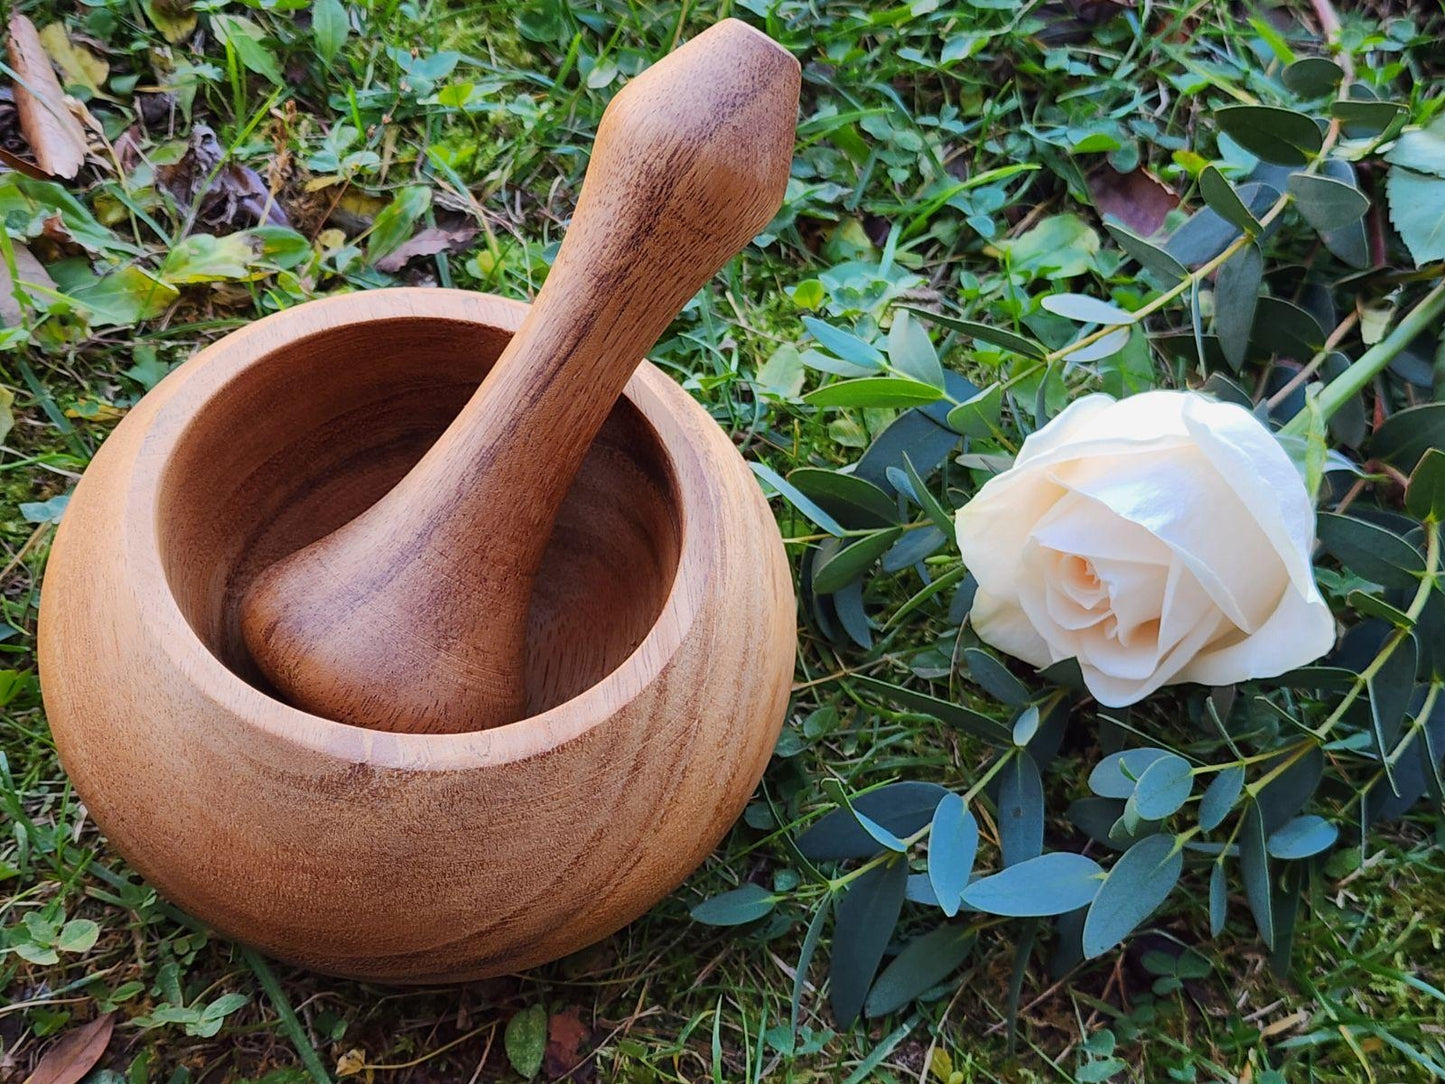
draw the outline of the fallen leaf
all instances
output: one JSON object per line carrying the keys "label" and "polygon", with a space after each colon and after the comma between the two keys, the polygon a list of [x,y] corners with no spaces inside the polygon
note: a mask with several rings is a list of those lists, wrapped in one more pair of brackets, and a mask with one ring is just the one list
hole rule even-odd
{"label": "fallen leaf", "polygon": [[197,16],[189,0],[143,0],[142,5],[146,14],[152,23],[170,44],[180,44],[190,37],[197,25]]}
{"label": "fallen leaf", "polygon": [[582,1060],[581,1047],[590,1036],[590,1030],[580,1019],[579,1011],[575,1006],[562,1012],[551,1015],[548,1024],[548,1038],[544,1055],[544,1070],[549,1079],[565,1076],[576,1068]]}
{"label": "fallen leaf", "polygon": [[94,94],[102,93],[101,87],[109,75],[109,64],[85,46],[74,42],[63,23],[53,22],[39,32],[39,40],[64,77],[66,85],[85,87]]}
{"label": "fallen leaf", "polygon": [[[15,263],[22,291],[29,283],[53,289],[58,288],[45,268],[25,245],[12,241]],[[0,322],[7,326],[15,326],[21,324],[21,305],[15,294],[15,289],[5,262],[0,259]]]}
{"label": "fallen leaf", "polygon": [[1120,173],[1109,166],[1104,165],[1088,174],[1087,183],[1096,208],[1101,215],[1111,216],[1142,237],[1149,237],[1162,230],[1168,213],[1179,205],[1179,197],[1168,185],[1147,170],[1140,168],[1128,173]]}
{"label": "fallen leaf", "polygon": [[115,1013],[108,1013],[83,1026],[66,1033],[40,1060],[24,1084],[76,1084],[97,1064],[109,1043],[115,1022]]}
{"label": "fallen leaf", "polygon": [[356,1075],[366,1068],[365,1052],[360,1048],[353,1048],[343,1053],[338,1059],[335,1070],[338,1077],[346,1077]]}
{"label": "fallen leaf", "polygon": [[53,176],[73,178],[83,164],[86,152],[86,140],[83,127],[71,110],[33,23],[22,14],[17,13],[10,19],[8,51],[11,65],[17,76],[14,95],[22,129],[40,167]]}
{"label": "fallen leaf", "polygon": [[450,230],[437,227],[427,227],[375,262],[376,269],[385,272],[396,272],[412,259],[445,251],[456,251],[464,248],[477,236],[478,230],[475,226],[463,226]]}
{"label": "fallen leaf", "polygon": [[192,130],[186,151],[176,163],[157,168],[157,181],[173,196],[183,213],[197,205],[197,219],[211,227],[231,226],[238,228],[260,224],[289,225],[289,219],[258,174],[247,166],[227,160],[213,130],[204,124],[196,124]]}

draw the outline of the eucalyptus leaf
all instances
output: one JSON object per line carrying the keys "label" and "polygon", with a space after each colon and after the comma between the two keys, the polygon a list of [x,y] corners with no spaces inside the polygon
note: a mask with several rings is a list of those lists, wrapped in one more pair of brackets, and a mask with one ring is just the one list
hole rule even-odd
{"label": "eucalyptus leaf", "polygon": [[1288,190],[1306,221],[1319,232],[1323,233],[1343,227],[1359,220],[1369,208],[1369,200],[1357,188],[1333,178],[1302,172],[1292,173],[1288,181]]}
{"label": "eucalyptus leaf", "polygon": [[1042,782],[1037,764],[1027,752],[1021,750],[1011,755],[1009,763],[1000,771],[997,785],[998,829],[1004,866],[1011,866],[1038,856],[1042,851],[1045,809]]}
{"label": "eucalyptus leaf", "polygon": [[1317,518],[1316,533],[1321,546],[1348,568],[1373,582],[1389,587],[1414,587],[1425,570],[1424,557],[1409,542],[1382,526],[1354,517],[1333,513],[1321,512]]}
{"label": "eucalyptus leaf", "polygon": [[1216,277],[1215,300],[1215,330],[1221,349],[1232,368],[1239,371],[1247,354],[1263,277],[1263,257],[1257,244],[1247,244],[1220,267]]}
{"label": "eucalyptus leaf", "polygon": [[1063,293],[1044,296],[1040,303],[1045,310],[1073,321],[1086,324],[1119,325],[1132,323],[1135,319],[1134,314],[1113,304],[1086,295],[1073,293]]}
{"label": "eucalyptus leaf", "polygon": [[1020,707],[1029,701],[1031,694],[1026,686],[1014,676],[1000,659],[982,648],[968,647],[963,650],[962,657],[974,681],[994,698],[1012,707]]}
{"label": "eucalyptus leaf", "polygon": [[[1183,265],[1198,266],[1216,257],[1241,235],[1241,230],[1208,206],[1194,214],[1176,229],[1165,242],[1169,254]],[[1250,183],[1239,186],[1237,193],[1251,213],[1257,217],[1277,199],[1277,192],[1269,186],[1261,183]]]}
{"label": "eucalyptus leaf", "polygon": [[999,423],[1003,398],[1002,384],[994,383],[974,396],[952,408],[947,415],[947,423],[950,428],[963,435],[978,438],[988,438]]}
{"label": "eucalyptus leaf", "polygon": [[1399,102],[1342,99],[1331,103],[1331,115],[1340,121],[1344,134],[1351,138],[1385,138],[1400,127],[1408,117],[1408,108]]}
{"label": "eucalyptus leaf", "polygon": [[1178,756],[1163,749],[1151,747],[1124,750],[1107,756],[1092,769],[1088,782],[1090,789],[1097,795],[1108,798],[1126,799],[1133,795],[1138,781],[1149,767],[1158,760]]}
{"label": "eucalyptus leaf", "polygon": [[1416,641],[1412,635],[1405,634],[1375,672],[1367,680],[1371,721],[1377,751],[1388,774],[1390,767],[1387,757],[1399,738],[1413,689],[1418,657]]}
{"label": "eucalyptus leaf", "polygon": [[1218,126],[1247,151],[1268,162],[1284,165],[1305,165],[1320,152],[1323,142],[1323,133],[1314,119],[1304,113],[1277,107],[1254,105],[1235,105],[1216,110],[1214,117]]}
{"label": "eucalyptus leaf", "polygon": [[1267,947],[1272,949],[1275,942],[1275,920],[1273,902],[1273,885],[1262,815],[1258,806],[1252,802],[1246,809],[1239,837],[1240,862],[1247,900],[1258,930]]}
{"label": "eucalyptus leaf", "polygon": [[832,895],[824,895],[808,925],[795,969],[790,1002],[790,1025],[792,1030],[796,1031],[800,1014],[803,994],[808,982],[809,969],[827,918],[831,911]]}
{"label": "eucalyptus leaf", "polygon": [[812,467],[800,467],[788,475],[788,482],[827,513],[830,517],[852,529],[896,526],[899,521],[897,505],[893,497],[873,483],[854,474]]}
{"label": "eucalyptus leaf", "polygon": [[835,382],[807,393],[803,398],[806,403],[819,408],[836,407],[871,408],[909,407],[938,401],[944,394],[938,386],[903,377],[863,377]]}
{"label": "eucalyptus leaf", "polygon": [[1203,170],[1199,178],[1200,191],[1207,205],[1228,222],[1242,232],[1257,235],[1262,229],[1259,221],[1216,167],[1211,165]]}
{"label": "eucalyptus leaf", "polygon": [[926,991],[937,985],[960,966],[972,950],[976,938],[967,927],[945,924],[913,940],[884,968],[867,996],[863,1014],[871,1018],[897,1011]]}
{"label": "eucalyptus leaf", "polygon": [[1208,898],[1210,933],[1211,937],[1218,937],[1225,927],[1227,919],[1228,893],[1224,866],[1222,862],[1216,861],[1211,868],[1209,881]]}
{"label": "eucalyptus leaf", "polygon": [[691,910],[691,916],[696,921],[713,926],[731,926],[749,923],[765,916],[772,911],[776,903],[776,897],[761,885],[749,883],[741,887],[710,898],[694,906]]}
{"label": "eucalyptus leaf", "polygon": [[1360,590],[1352,590],[1346,597],[1346,604],[1360,616],[1379,618],[1399,628],[1406,629],[1411,628],[1415,624],[1406,612],[1388,603],[1384,599]]}
{"label": "eucalyptus leaf", "polygon": [[816,318],[805,316],[802,321],[806,329],[823,348],[844,361],[864,369],[881,370],[886,360],[883,353],[878,348],[854,335]]}
{"label": "eucalyptus leaf", "polygon": [[939,802],[932,817],[928,848],[928,878],[938,904],[949,918],[958,912],[964,889],[968,884],[976,856],[979,836],[977,820],[959,795],[949,792]]}
{"label": "eucalyptus leaf", "polygon": [[848,544],[813,571],[812,589],[819,594],[829,594],[839,590],[864,574],[902,535],[902,528],[896,527],[874,532]]}
{"label": "eucalyptus leaf", "polygon": [[1406,472],[1412,471],[1426,451],[1431,448],[1445,448],[1445,402],[1434,402],[1399,410],[1375,429],[1370,441],[1369,450],[1372,455],[1388,462]]}
{"label": "eucalyptus leaf", "polygon": [[834,810],[818,820],[798,837],[796,845],[800,853],[810,861],[825,861],[869,857],[884,849],[859,824],[853,813],[861,813],[896,836],[907,837],[931,822],[936,806],[949,791],[935,783],[911,780],[893,783],[851,798],[851,807]]}
{"label": "eucalyptus leaf", "polygon": [[1202,796],[1199,811],[1199,823],[1202,830],[1209,831],[1219,826],[1234,807],[1242,791],[1246,776],[1245,769],[1238,765],[1231,765],[1216,774]]}
{"label": "eucalyptus leaf", "polygon": [[964,890],[963,899],[969,906],[986,913],[1014,917],[1037,917],[1061,914],[1089,905],[1099,890],[1104,871],[1096,862],[1086,856],[1069,852],[1053,852],[1034,857],[1009,866],[998,873],[975,880]]}
{"label": "eucalyptus leaf", "polygon": [[837,1026],[847,1028],[858,1017],[900,914],[908,875],[907,862],[894,860],[865,872],[845,890],[837,903],[830,968],[830,999]]}
{"label": "eucalyptus leaf", "polygon": [[935,349],[925,329],[905,308],[895,314],[888,338],[888,363],[897,371],[913,379],[942,389],[944,385],[944,372]]}
{"label": "eucalyptus leaf", "polygon": [[910,710],[921,712],[1001,748],[1011,746],[1011,731],[1001,723],[971,709],[874,678],[856,675],[849,679],[854,686],[877,693]]}
{"label": "eucalyptus leaf", "polygon": [[1270,296],[1261,296],[1257,301],[1251,335],[1252,345],[1260,352],[1309,357],[1325,343],[1326,333],[1313,313],[1304,307],[1286,299]]}
{"label": "eucalyptus leaf", "polygon": [[1140,776],[1133,794],[1129,798],[1139,816],[1146,820],[1162,820],[1180,808],[1192,793],[1193,779],[1190,763],[1171,753],[1152,762]]}
{"label": "eucalyptus leaf", "polygon": [[897,572],[923,561],[945,545],[953,535],[953,531],[943,532],[931,523],[919,529],[905,533],[883,556],[879,566],[886,572]]}
{"label": "eucalyptus leaf", "polygon": [[927,487],[919,471],[917,471],[908,455],[904,453],[904,465],[911,495],[938,529],[951,537],[954,530],[953,516],[938,500]]}
{"label": "eucalyptus leaf", "polygon": [[843,535],[845,530],[836,520],[807,496],[765,464],[749,462],[748,466],[757,476],[771,486],[800,512],[820,528],[836,537]]}
{"label": "eucalyptus leaf", "polygon": [[1084,364],[1112,357],[1120,352],[1128,343],[1131,331],[1127,328],[1114,328],[1088,344],[1067,348],[1061,356],[1067,361],[1078,364]]}
{"label": "eucalyptus leaf", "polygon": [[1333,846],[1339,835],[1338,827],[1315,815],[1307,815],[1294,818],[1273,832],[1267,839],[1267,851],[1273,857],[1286,860],[1297,860],[1313,856],[1327,850]]}
{"label": "eucalyptus leaf", "polygon": [[1288,65],[1284,70],[1281,77],[1286,87],[1299,96],[1307,99],[1318,98],[1330,94],[1342,81],[1344,73],[1339,65],[1325,57],[1304,57]]}
{"label": "eucalyptus leaf", "polygon": [[1105,219],[1105,228],[1124,252],[1146,269],[1171,282],[1176,282],[1185,278],[1188,272],[1184,265],[1164,248],[1142,237],[1121,224]]}
{"label": "eucalyptus leaf", "polygon": [[1123,800],[1096,796],[1090,796],[1075,800],[1069,807],[1068,814],[1070,821],[1080,830],[1096,842],[1118,850],[1117,846],[1110,838],[1110,830],[1121,817],[1125,804]]}
{"label": "eucalyptus leaf", "polygon": [[1162,904],[1177,883],[1183,866],[1183,855],[1175,846],[1174,838],[1166,833],[1142,838],[1120,857],[1109,870],[1089,908],[1083,928],[1083,950],[1086,958],[1097,957],[1119,943]]}
{"label": "eucalyptus leaf", "polygon": [[[855,466],[853,474],[891,493],[892,487],[886,476],[889,467],[902,467],[905,454],[922,476],[926,476],[938,466],[959,443],[959,435],[947,427],[946,418],[951,405],[947,400],[903,411],[876,436]],[[945,370],[945,389],[951,399],[962,402],[977,394],[978,388],[955,372]]]}
{"label": "eucalyptus leaf", "polygon": [[1406,509],[1415,518],[1437,524],[1445,520],[1445,451],[1438,447],[1427,449],[1410,476],[1406,492]]}
{"label": "eucalyptus leaf", "polygon": [[931,321],[960,332],[971,337],[1036,360],[1042,360],[1047,354],[1046,348],[1036,341],[1013,332],[977,322],[944,315],[926,310],[909,308],[908,310]]}
{"label": "eucalyptus leaf", "polygon": [[1317,790],[1324,772],[1325,756],[1319,745],[1312,745],[1302,754],[1282,754],[1263,763],[1261,769],[1266,777],[1282,766],[1287,764],[1256,796],[1250,808],[1257,808],[1260,814],[1262,831],[1265,837],[1298,813]]}

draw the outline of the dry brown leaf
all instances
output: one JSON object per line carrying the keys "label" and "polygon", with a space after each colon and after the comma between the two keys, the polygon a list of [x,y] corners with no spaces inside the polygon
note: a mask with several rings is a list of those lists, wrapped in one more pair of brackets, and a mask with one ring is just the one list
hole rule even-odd
{"label": "dry brown leaf", "polygon": [[1142,167],[1125,174],[1105,164],[1087,175],[1087,183],[1096,208],[1100,214],[1114,217],[1140,236],[1148,237],[1162,230],[1167,213],[1179,205],[1179,197],[1167,184]]}
{"label": "dry brown leaf", "polygon": [[186,151],[178,162],[157,169],[157,180],[173,197],[184,213],[196,206],[198,220],[222,233],[226,227],[239,228],[262,224],[290,225],[286,212],[273,198],[260,176],[247,166],[227,160],[213,130],[204,124],[196,124],[192,130]]}
{"label": "dry brown leaf", "polygon": [[549,1080],[561,1077],[572,1072],[581,1062],[581,1047],[590,1035],[590,1029],[580,1020],[579,1011],[576,1006],[549,1016],[548,1037],[544,1055],[544,1069]]}
{"label": "dry brown leaf", "polygon": [[39,38],[44,48],[64,76],[66,85],[85,87],[95,94],[103,93],[102,86],[109,74],[109,64],[84,45],[73,41],[63,23],[53,22],[39,31]]}
{"label": "dry brown leaf", "polygon": [[71,110],[33,23],[22,14],[17,13],[10,19],[8,51],[10,63],[18,78],[13,92],[22,130],[33,151],[38,165],[53,177],[73,178],[83,164],[86,152],[86,139],[83,127]]}
{"label": "dry brown leaf", "polygon": [[[23,244],[12,242],[16,268],[22,285],[31,283],[55,289],[56,284],[39,260]],[[13,284],[6,263],[0,259],[0,322],[7,326],[15,326],[21,323],[21,306],[14,294]]]}
{"label": "dry brown leaf", "polygon": [[382,272],[396,272],[412,259],[445,251],[455,251],[465,247],[476,237],[478,230],[475,226],[463,226],[456,229],[444,229],[437,227],[429,227],[419,231],[416,235],[376,261],[374,266]]}
{"label": "dry brown leaf", "polygon": [[64,1035],[41,1059],[24,1084],[77,1084],[98,1062],[109,1043],[115,1022],[115,1013],[108,1013]]}

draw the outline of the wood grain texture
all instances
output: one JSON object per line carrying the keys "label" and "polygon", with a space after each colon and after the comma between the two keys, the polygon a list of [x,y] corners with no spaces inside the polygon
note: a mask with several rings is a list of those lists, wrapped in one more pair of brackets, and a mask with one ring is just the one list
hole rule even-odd
{"label": "wood grain texture", "polygon": [[781,204],[791,160],[800,76],[797,60],[766,36],[736,20],[726,19],[627,83],[603,116],[575,216],[532,311],[474,397],[412,471],[368,511],[258,576],[243,606],[242,626],[253,658],[292,702],[318,714],[382,730],[460,732],[508,723],[524,713],[527,609],[555,516],[579,465],[639,360],[698,289],[769,221]]}
{"label": "wood grain texture", "polygon": [[349,520],[388,489],[442,432],[524,319],[525,305],[451,290],[382,290],[313,302],[264,319],[216,343],[171,374],[118,425],[77,487],[53,546],[40,607],[39,652],[44,700],[63,763],[96,823],[134,866],[165,895],[221,931],[281,958],[336,974],[407,984],[505,973],[567,954],[621,927],[672,889],[700,862],[742,810],[773,749],[788,696],[795,646],[794,595],[781,541],[755,480],[725,434],[688,395],[648,363],[637,368],[562,504],[529,613],[528,718],[492,729],[456,734],[396,733],[346,726],[279,701],[247,661],[237,604],[257,570]]}

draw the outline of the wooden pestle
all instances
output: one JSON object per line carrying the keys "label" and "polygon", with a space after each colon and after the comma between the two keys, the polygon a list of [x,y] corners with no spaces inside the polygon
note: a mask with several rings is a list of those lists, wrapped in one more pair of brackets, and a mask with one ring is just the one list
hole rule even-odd
{"label": "wooden pestle", "polygon": [[627,83],[604,112],[574,217],[549,275],[522,326],[462,412],[414,468],[383,498],[356,519],[260,573],[242,600],[242,630],[255,662],[285,697],[314,714],[381,730],[456,733],[505,724],[523,716],[527,616],[532,586],[558,510],[578,467],[637,364],[689,299],[772,218],[781,204],[791,161],[800,78],[798,61],[766,35],[735,19],[722,21]]}

